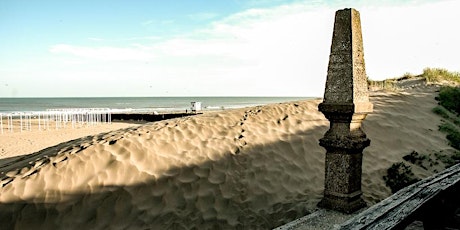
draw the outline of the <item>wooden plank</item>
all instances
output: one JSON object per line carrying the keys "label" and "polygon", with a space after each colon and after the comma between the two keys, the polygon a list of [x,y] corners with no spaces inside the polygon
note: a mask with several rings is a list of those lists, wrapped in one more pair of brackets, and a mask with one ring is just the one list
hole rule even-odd
{"label": "wooden plank", "polygon": [[402,228],[405,224],[409,224],[412,220],[417,212],[426,204],[431,200],[437,197],[441,192],[450,188],[460,183],[460,163],[441,172],[405,188],[352,218],[341,225],[339,229],[389,229]]}

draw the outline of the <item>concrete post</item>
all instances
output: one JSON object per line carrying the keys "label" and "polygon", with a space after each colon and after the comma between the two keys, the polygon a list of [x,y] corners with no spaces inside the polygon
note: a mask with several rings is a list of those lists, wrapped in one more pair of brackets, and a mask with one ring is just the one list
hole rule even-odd
{"label": "concrete post", "polygon": [[370,142],[361,128],[361,123],[368,113],[372,112],[373,106],[369,101],[367,80],[364,61],[361,29],[359,12],[354,9],[344,9],[336,12],[334,28],[324,98],[318,108],[330,122],[330,128],[320,140],[320,145],[327,149],[325,165],[325,184],[324,197],[318,206],[347,213],[351,213],[365,206],[364,202],[361,197],[362,152],[365,147],[369,146]]}

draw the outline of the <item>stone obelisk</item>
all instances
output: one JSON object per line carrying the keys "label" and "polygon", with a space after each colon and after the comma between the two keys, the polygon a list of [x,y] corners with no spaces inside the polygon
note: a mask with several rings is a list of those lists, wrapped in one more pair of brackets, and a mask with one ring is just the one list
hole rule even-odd
{"label": "stone obelisk", "polygon": [[372,112],[373,107],[369,100],[367,79],[365,69],[363,47],[359,12],[354,9],[344,9],[336,12],[326,85],[323,101],[318,108],[330,122],[330,128],[320,140],[320,145],[327,149],[325,165],[325,185],[324,196],[319,206],[328,209],[351,213],[366,205],[361,197],[362,153],[364,148],[370,145],[370,141],[361,128],[361,123],[368,113]]}

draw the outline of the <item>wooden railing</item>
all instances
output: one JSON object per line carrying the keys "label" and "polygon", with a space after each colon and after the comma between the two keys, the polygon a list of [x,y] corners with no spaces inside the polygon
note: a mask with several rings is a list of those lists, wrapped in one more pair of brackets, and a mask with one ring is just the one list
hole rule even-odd
{"label": "wooden railing", "polygon": [[425,229],[460,229],[460,163],[441,172],[407,187],[357,215],[342,224],[338,229],[403,229],[407,226],[415,221],[422,221]]}

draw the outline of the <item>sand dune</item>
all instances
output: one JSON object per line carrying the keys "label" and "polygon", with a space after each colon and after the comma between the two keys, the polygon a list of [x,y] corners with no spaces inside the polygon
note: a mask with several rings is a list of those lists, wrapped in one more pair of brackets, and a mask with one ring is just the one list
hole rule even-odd
{"label": "sand dune", "polygon": [[63,127],[56,129],[52,128],[48,130],[38,130],[38,121],[34,120],[32,125],[33,127],[32,131],[25,131],[21,132],[19,129],[19,121],[15,121],[15,129],[11,134],[7,129],[4,120],[4,133],[0,135],[0,159],[10,158],[27,154],[39,151],[47,147],[56,145],[62,142],[91,135],[95,135],[102,132],[107,132],[113,130],[135,126],[137,125],[133,123],[112,122],[111,124],[101,124],[94,126],[84,126],[73,128],[71,126]]}
{"label": "sand dune", "polygon": [[[142,126],[119,130],[75,140],[42,150],[13,163],[1,163],[0,220],[7,227],[22,229],[83,229],[236,229],[264,229],[281,225],[314,210],[323,190],[324,176],[324,149],[317,144],[328,128],[328,122],[316,108],[320,100],[285,103],[251,108],[232,110],[146,124]],[[442,134],[437,131],[441,119],[430,111],[436,105],[434,89],[414,90],[403,93],[372,93],[371,99],[376,109],[364,122],[364,129],[371,141],[371,146],[365,149],[363,167],[363,189],[365,201],[372,204],[390,195],[390,189],[385,186],[382,176],[388,167],[412,151],[425,152],[443,150],[447,152],[452,151]],[[418,175],[426,176],[432,172],[417,170]]]}

